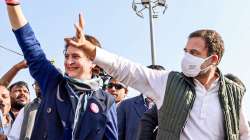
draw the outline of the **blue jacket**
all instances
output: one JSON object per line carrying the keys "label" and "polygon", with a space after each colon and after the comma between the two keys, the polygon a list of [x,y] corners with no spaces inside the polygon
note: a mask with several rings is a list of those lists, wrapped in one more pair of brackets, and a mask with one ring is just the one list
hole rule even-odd
{"label": "blue jacket", "polygon": [[137,133],[139,125],[140,120],[143,114],[147,109],[147,108],[145,105],[144,99],[142,95],[140,95],[123,101],[118,105],[117,112],[118,124],[119,140],[136,140],[137,136]]}
{"label": "blue jacket", "polygon": [[[107,94],[101,90],[94,92],[88,99],[87,106],[85,111],[81,117],[79,126],[77,130],[74,138],[72,138],[72,126],[74,122],[74,117],[71,116],[75,111],[72,106],[71,98],[73,97],[73,91],[68,89],[66,85],[66,80],[64,76],[47,60],[45,55],[41,48],[39,43],[36,38],[29,24],[26,24],[25,26],[15,31],[14,32],[28,64],[29,68],[31,74],[34,78],[39,84],[42,91],[42,101],[41,105],[38,110],[36,119],[31,139],[36,140],[48,139],[49,140],[68,140],[72,139],[79,140],[118,140],[117,125],[116,108],[114,100],[109,94]],[[95,104],[99,110],[98,112],[93,111],[91,107],[92,104]]]}

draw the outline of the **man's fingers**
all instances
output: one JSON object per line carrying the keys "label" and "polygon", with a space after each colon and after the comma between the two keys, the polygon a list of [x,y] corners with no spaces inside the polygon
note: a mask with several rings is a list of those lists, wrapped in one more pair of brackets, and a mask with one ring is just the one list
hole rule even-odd
{"label": "man's fingers", "polygon": [[22,68],[27,68],[28,67],[27,62],[26,60],[22,60],[20,64],[21,64]]}
{"label": "man's fingers", "polygon": [[74,46],[78,46],[78,43],[74,40],[71,38],[64,38],[64,42],[65,41],[67,45]]}
{"label": "man's fingers", "polygon": [[79,13],[79,28],[80,26],[81,30],[84,30],[85,22],[83,16],[83,14],[81,13]]}
{"label": "man's fingers", "polygon": [[20,70],[28,67],[26,60],[23,60],[21,61],[14,66]]}
{"label": "man's fingers", "polygon": [[77,25],[75,23],[74,26],[76,30],[76,37],[78,41],[79,39],[83,38],[83,40],[85,40],[85,36],[82,29]]}
{"label": "man's fingers", "polygon": [[74,26],[76,31],[76,35],[75,36],[78,41],[82,36],[81,29],[79,29],[79,28],[75,23]]}
{"label": "man's fingers", "polygon": [[81,28],[76,24],[74,24],[74,26],[76,30],[76,36],[78,39],[79,35],[81,35]]}
{"label": "man's fingers", "polygon": [[72,38],[66,38],[64,39],[67,45],[70,46],[76,47],[84,50],[84,54],[85,52],[91,60],[94,60],[96,53],[96,46],[94,45],[90,42],[86,40],[85,39],[84,43],[80,43],[76,41]]}

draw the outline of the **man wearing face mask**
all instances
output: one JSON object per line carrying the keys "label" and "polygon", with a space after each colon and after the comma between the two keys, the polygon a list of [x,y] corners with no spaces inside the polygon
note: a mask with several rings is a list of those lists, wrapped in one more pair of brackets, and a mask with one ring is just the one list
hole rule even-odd
{"label": "man wearing face mask", "polygon": [[119,80],[125,84],[134,88],[154,100],[158,110],[159,128],[157,136],[157,140],[221,140],[225,139],[230,140],[250,140],[250,131],[242,103],[242,99],[244,94],[244,89],[236,84],[225,78],[217,66],[221,60],[224,52],[224,44],[222,38],[216,31],[205,29],[203,30],[198,30],[190,34],[186,45],[184,49],[185,53],[182,63],[182,72],[168,71],[157,71],[149,69],[141,65],[132,62],[92,45],[88,45],[88,41],[77,43],[72,40],[68,41],[72,44],[82,48],[89,57],[93,59],[96,64],[102,68],[113,77]]}

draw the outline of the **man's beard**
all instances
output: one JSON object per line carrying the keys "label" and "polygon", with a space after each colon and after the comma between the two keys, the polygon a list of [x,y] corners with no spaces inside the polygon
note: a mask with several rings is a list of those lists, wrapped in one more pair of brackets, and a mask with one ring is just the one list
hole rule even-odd
{"label": "man's beard", "polygon": [[15,102],[10,106],[13,108],[17,110],[21,110],[26,104],[21,103],[17,102]]}

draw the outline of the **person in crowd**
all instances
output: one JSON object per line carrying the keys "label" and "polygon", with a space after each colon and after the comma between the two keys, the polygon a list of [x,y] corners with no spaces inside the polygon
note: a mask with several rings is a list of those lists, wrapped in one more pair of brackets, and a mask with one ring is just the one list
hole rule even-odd
{"label": "person in crowd", "polygon": [[160,71],[155,71],[106,51],[91,44],[87,40],[83,38],[79,41],[67,38],[65,39],[68,44],[82,49],[88,57],[92,59],[94,63],[101,67],[111,76],[125,84],[134,88],[154,100],[158,110],[158,119],[159,123],[157,135],[157,140],[185,140],[189,139],[216,140],[226,139],[231,140],[242,139],[250,139],[250,130],[243,107],[245,106],[241,102],[244,97],[245,90],[239,85],[229,81],[222,73],[218,67],[224,52],[224,43],[219,33],[214,30],[206,29],[193,31],[189,36],[187,42],[184,48],[184,55],[181,64],[181,72],[168,70]]}
{"label": "person in crowd", "polygon": [[106,90],[106,86],[109,82],[109,81],[111,78],[112,77],[108,75],[103,69],[96,65],[96,66],[92,69],[93,77],[100,78],[101,78],[100,83],[101,88],[105,91]]}
{"label": "person in crowd", "polygon": [[36,94],[36,98],[31,102],[21,109],[15,120],[13,124],[10,132],[8,136],[8,139],[15,140],[29,140],[31,137],[32,132],[36,117],[37,111],[41,103],[41,91],[37,81],[35,81],[32,85],[34,89]]}
{"label": "person in crowd", "polygon": [[111,78],[105,88],[106,88],[106,91],[111,94],[115,97],[115,101],[117,106],[121,103],[120,102],[124,100],[128,93],[128,87],[122,83],[118,81],[115,79]]}
{"label": "person in crowd", "polygon": [[148,99],[147,97],[140,94],[141,95],[131,98],[127,99],[121,102],[119,106],[117,108],[118,129],[119,140],[136,140],[136,136],[138,128],[138,124],[143,113],[149,108]]}
{"label": "person in crowd", "polygon": [[19,81],[14,83],[9,87],[11,102],[11,109],[10,113],[13,119],[15,119],[19,112],[23,107],[29,103],[30,93],[28,86],[29,85],[25,82],[23,81]]}
{"label": "person in crowd", "polygon": [[[141,95],[122,101],[124,102],[121,102],[117,109],[118,121],[118,128],[119,140],[136,140],[137,136],[138,128],[141,117],[145,111],[151,108],[154,104],[152,100],[144,95],[140,94]],[[156,70],[164,70],[164,67],[163,67],[159,65],[152,65],[148,66],[148,68]]]}
{"label": "person in crowd", "polygon": [[6,139],[7,135],[8,135],[12,125],[13,121],[13,120],[10,115],[9,113],[11,108],[11,103],[10,98],[9,91],[6,87],[5,85],[0,84],[0,140],[2,140]]}
{"label": "person in crowd", "polygon": [[[14,111],[17,112],[16,109],[11,107],[11,105],[12,103],[10,93],[11,94],[8,89],[6,91],[6,89],[19,71],[28,67],[25,60],[22,60],[22,61],[16,64],[7,72],[0,78],[0,91],[1,97],[0,101],[1,105],[0,118],[0,122],[1,130],[0,140],[8,138],[7,137],[7,136],[9,133],[15,118],[15,116],[13,113]],[[19,103],[21,103],[19,99],[18,102],[16,98],[13,98],[12,100],[14,100],[13,104],[15,104],[14,106]],[[13,112],[11,110],[12,108]],[[7,94],[8,92],[8,96]]]}
{"label": "person in crowd", "polygon": [[[41,89],[42,97],[42,102],[38,110],[31,138],[36,140],[45,139],[58,140],[62,139],[67,140],[71,139],[90,140],[99,140],[104,139],[113,140],[117,140],[118,137],[117,130],[116,107],[114,99],[111,95],[101,90],[96,78],[92,78],[92,69],[95,65],[90,58],[86,56],[83,50],[77,47],[69,45],[66,41],[64,66],[66,74],[62,75],[47,59],[38,42],[30,25],[23,14],[21,8],[19,1],[6,0],[9,17],[13,30],[29,67],[30,73],[38,83]],[[81,36],[83,35],[81,33],[84,25],[82,16],[79,16],[79,25],[75,24],[76,32],[76,36],[69,38],[78,41],[83,40],[83,38],[89,41],[92,45],[100,46],[99,41],[92,36],[88,35]]]}
{"label": "person in crowd", "polygon": [[147,68],[154,70],[158,70],[161,71],[166,69],[162,66],[160,65],[159,65],[152,64],[152,65],[147,66]]}
{"label": "person in crowd", "polygon": [[137,135],[137,139],[140,140],[156,140],[158,125],[158,116],[157,107],[155,104],[154,106],[145,112],[142,116],[140,121]]}
{"label": "person in crowd", "polygon": [[[158,119],[157,108],[158,107],[154,106],[153,107],[145,112],[142,117],[139,124],[139,128],[137,138],[139,140],[156,140],[157,133],[158,127]],[[243,87],[245,90],[245,85],[243,83],[239,78],[234,75],[229,73],[230,74],[225,74],[224,76],[229,79]]]}
{"label": "person in crowd", "polygon": [[10,87],[9,85],[14,78],[17,74],[17,73],[23,69],[27,68],[27,64],[25,60],[23,60],[16,64],[2,76],[0,80],[0,84],[5,85],[3,86],[9,87],[11,102],[11,108],[10,115],[14,121],[18,113],[21,109],[23,107],[28,103],[29,103],[29,90],[28,85],[27,83],[23,81],[19,81],[10,85]]}

